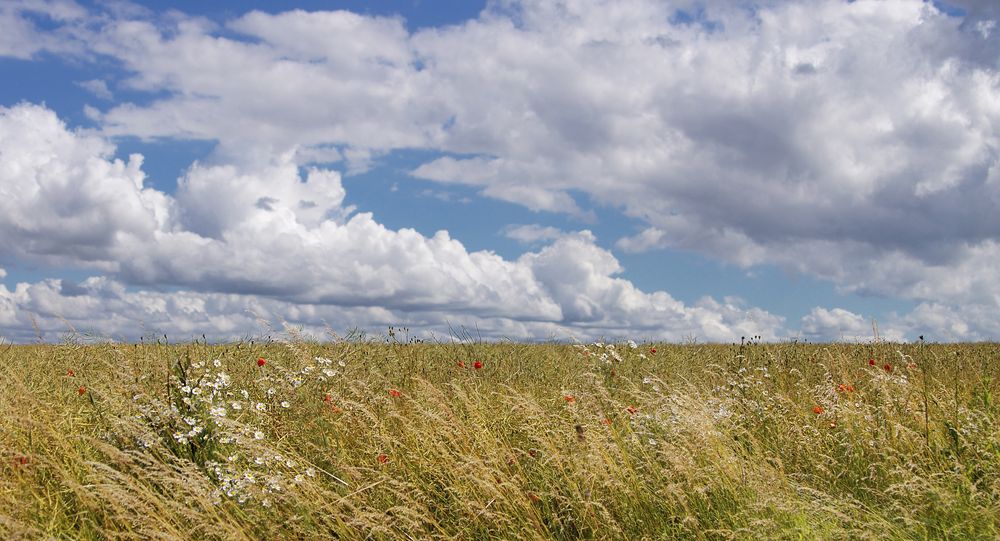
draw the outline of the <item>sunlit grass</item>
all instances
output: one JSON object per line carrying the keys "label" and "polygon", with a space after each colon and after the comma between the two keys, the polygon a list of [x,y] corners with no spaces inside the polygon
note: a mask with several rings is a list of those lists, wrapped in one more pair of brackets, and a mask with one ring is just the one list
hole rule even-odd
{"label": "sunlit grass", "polygon": [[641,345],[406,344],[353,340],[328,345],[303,342],[169,345],[81,344],[12,347],[0,351],[0,538],[381,539],[469,538],[774,539],[994,539],[1000,536],[1000,435],[997,430],[998,345],[992,344],[937,345],[877,343],[848,345],[767,344],[683,346]]}

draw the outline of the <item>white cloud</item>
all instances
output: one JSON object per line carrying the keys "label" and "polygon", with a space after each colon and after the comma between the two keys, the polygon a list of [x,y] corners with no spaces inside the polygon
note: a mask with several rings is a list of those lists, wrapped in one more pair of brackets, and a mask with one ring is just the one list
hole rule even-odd
{"label": "white cloud", "polygon": [[[86,11],[71,0],[7,0],[0,4],[0,57],[11,57],[26,60],[43,51],[57,53],[78,52],[81,48],[73,38],[72,24],[86,16]],[[43,31],[35,21],[36,17],[60,25],[54,32]]]}
{"label": "white cloud", "polygon": [[93,79],[89,80],[77,82],[77,85],[99,98],[105,100],[112,100],[114,96],[107,84],[107,82],[101,79]]}
{"label": "white cloud", "polygon": [[[239,313],[246,309],[315,327],[336,311],[357,318],[354,324],[410,322],[412,327],[442,332],[451,318],[474,325],[489,321],[489,334],[505,328],[519,337],[621,335],[640,333],[661,338],[691,336],[723,341],[750,330],[771,337],[780,335],[781,319],[730,300],[687,306],[663,292],[645,293],[616,275],[623,271],[618,262],[588,231],[559,237],[550,245],[510,262],[490,252],[470,252],[443,230],[428,238],[410,229],[392,231],[343,204],[345,193],[338,173],[314,167],[301,174],[291,150],[266,165],[191,165],[172,196],[143,186],[142,157],[134,154],[127,163],[112,159],[112,145],[92,134],[69,131],[48,108],[27,104],[0,110],[0,189],[5,190],[0,225],[2,255],[100,269],[109,273],[78,284],[55,280],[19,285],[4,294],[7,325],[22,336],[32,324],[25,315],[35,313],[49,331],[65,324],[85,324],[104,334],[129,333],[128,321],[147,321],[185,334],[202,325],[215,333],[248,332],[252,318]],[[176,286],[180,292],[167,294],[125,287]]]}
{"label": "white cloud", "polygon": [[816,307],[808,314],[802,318],[800,330],[803,336],[814,341],[871,340],[874,336],[874,328],[872,322],[866,321],[864,317],[844,309],[839,308],[827,309],[820,307]]}
{"label": "white cloud", "polygon": [[143,187],[142,156],[132,155],[127,162],[111,158],[114,148],[101,137],[68,131],[52,111],[40,106],[25,104],[9,108],[0,108],[0,252],[10,256],[27,256],[53,263],[72,261],[103,268],[128,255],[120,251],[124,241],[141,244],[151,241],[155,232],[171,228],[171,199],[160,192]]}
{"label": "white cloud", "polygon": [[537,224],[526,224],[522,225],[510,225],[504,228],[501,232],[505,237],[512,239],[524,244],[534,244],[543,241],[549,241],[557,239],[565,234],[562,230],[549,226],[541,226]]}

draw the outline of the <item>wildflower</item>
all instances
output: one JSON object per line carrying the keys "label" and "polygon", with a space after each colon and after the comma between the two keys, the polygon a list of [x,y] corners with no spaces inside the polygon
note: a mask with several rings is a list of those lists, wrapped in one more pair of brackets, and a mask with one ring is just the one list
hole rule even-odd
{"label": "wildflower", "polygon": [[282,408],[286,408],[286,409],[290,407],[290,403],[287,401],[282,401],[280,404]]}
{"label": "wildflower", "polygon": [[263,440],[265,436],[263,432],[258,430],[259,431],[255,431],[254,435],[254,439],[257,440]]}
{"label": "wildflower", "polygon": [[893,368],[891,364],[887,363],[883,365],[883,371],[884,369],[887,373],[891,373]]}
{"label": "wildflower", "polygon": [[379,454],[377,458],[378,463],[381,464],[385,464],[389,461],[389,457],[385,454]]}
{"label": "wildflower", "polygon": [[256,410],[262,412],[266,411],[266,406],[263,402],[260,402],[256,403],[255,408]]}
{"label": "wildflower", "polygon": [[25,456],[19,456],[14,458],[14,464],[17,466],[25,466],[30,462],[29,457]]}
{"label": "wildflower", "polygon": [[917,364],[912,362],[911,362],[907,364],[907,369],[911,370],[915,370],[917,368]]}
{"label": "wildflower", "polygon": [[333,398],[332,395],[328,394],[326,394],[323,400],[323,401],[327,403],[331,403]]}
{"label": "wildflower", "polygon": [[265,366],[267,362],[267,361],[265,358],[261,357],[262,358],[258,358],[257,363],[258,366],[261,367]]}
{"label": "wildflower", "polygon": [[217,368],[220,367],[222,363],[220,359],[214,359],[213,362],[213,366]]}
{"label": "wildflower", "polygon": [[636,414],[638,412],[638,408],[633,405],[629,405],[626,409],[627,412],[632,415]]}
{"label": "wildflower", "polygon": [[575,397],[574,397],[571,395],[564,395],[564,397],[563,397],[566,402],[571,404],[575,402]]}
{"label": "wildflower", "polygon": [[611,426],[612,425],[612,421],[611,419],[606,417],[606,418],[602,419],[604,420],[601,422],[607,426]]}
{"label": "wildflower", "polygon": [[466,365],[465,365],[464,361],[459,360],[456,364],[457,367],[461,368],[465,368]]}
{"label": "wildflower", "polygon": [[70,368],[71,369],[67,369],[66,375],[69,377],[75,377],[75,372],[74,370]]}
{"label": "wildflower", "polygon": [[876,366],[876,362],[874,358],[870,358],[868,362],[869,366]]}
{"label": "wildflower", "polygon": [[388,394],[392,397],[397,398],[402,396],[402,393],[398,390],[393,388],[388,390]]}
{"label": "wildflower", "polygon": [[185,394],[190,394],[191,392],[191,387],[187,385],[185,385],[180,388],[180,391]]}
{"label": "wildflower", "polygon": [[475,361],[473,364],[474,369],[478,370],[482,368],[483,366],[482,362],[480,361]]}
{"label": "wildflower", "polygon": [[345,367],[346,367],[346,365],[345,361],[341,360],[339,360],[337,364],[338,364],[338,366],[342,368]]}
{"label": "wildflower", "polygon": [[78,395],[82,395],[86,393],[87,392],[87,388],[85,386],[81,386],[77,389]]}
{"label": "wildflower", "polygon": [[824,413],[825,409],[821,406],[816,405],[812,409],[813,413],[818,415]]}
{"label": "wildflower", "polygon": [[839,384],[837,387],[837,391],[843,393],[850,393],[855,391],[855,389],[853,385],[847,384]]}
{"label": "wildflower", "polygon": [[657,351],[655,347],[654,348],[650,348],[650,352],[651,354],[655,354]]}

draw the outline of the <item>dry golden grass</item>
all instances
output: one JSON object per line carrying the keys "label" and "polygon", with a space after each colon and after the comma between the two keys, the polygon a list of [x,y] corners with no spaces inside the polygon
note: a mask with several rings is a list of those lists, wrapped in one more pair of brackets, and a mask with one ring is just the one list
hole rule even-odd
{"label": "dry golden grass", "polygon": [[1000,537],[1000,434],[997,429],[1000,345],[990,344],[937,345],[877,343],[846,345],[761,344],[696,346],[630,345],[402,344],[391,340],[378,343],[356,340],[323,345],[298,341],[212,345],[117,344],[18,346],[0,350],[0,539],[149,539],[579,539],[995,539]]}

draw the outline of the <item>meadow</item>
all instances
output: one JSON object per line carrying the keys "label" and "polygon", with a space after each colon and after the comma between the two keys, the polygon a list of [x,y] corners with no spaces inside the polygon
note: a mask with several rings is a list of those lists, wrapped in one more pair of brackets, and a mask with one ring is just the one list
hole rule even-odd
{"label": "meadow", "polygon": [[414,343],[391,335],[373,340],[357,337],[320,344],[303,340],[249,340],[234,344],[100,343],[6,346],[0,349],[0,539],[1000,539],[1000,437],[996,397],[1000,388],[1000,345],[915,343],[672,345],[631,343],[559,345],[465,342],[457,344]]}

